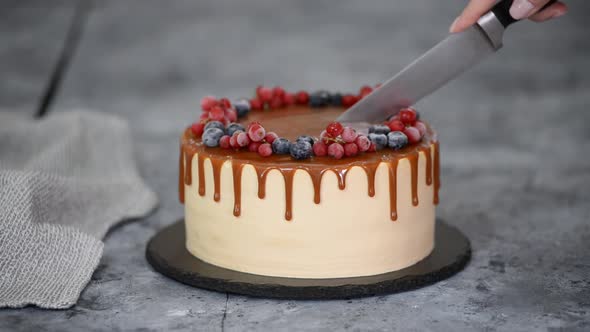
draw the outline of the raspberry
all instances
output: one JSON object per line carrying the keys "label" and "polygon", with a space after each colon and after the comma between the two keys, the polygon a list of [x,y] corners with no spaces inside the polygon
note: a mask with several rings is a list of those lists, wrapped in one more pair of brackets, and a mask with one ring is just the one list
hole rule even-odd
{"label": "raspberry", "polygon": [[267,157],[271,155],[272,155],[273,151],[270,143],[262,143],[258,148],[258,154],[263,157]]}
{"label": "raspberry", "polygon": [[231,107],[231,101],[230,103],[229,99],[225,98],[221,98],[219,101],[219,103],[222,107],[226,109]]}
{"label": "raspberry", "polygon": [[334,138],[342,134],[344,128],[343,127],[341,123],[337,122],[331,122],[326,128],[327,133],[332,137]]}
{"label": "raspberry", "polygon": [[269,105],[271,109],[278,109],[283,107],[284,106],[282,98],[277,96],[278,97],[273,97]]}
{"label": "raspberry", "polygon": [[248,150],[251,152],[257,152],[259,147],[262,143],[260,142],[250,142],[248,146]]}
{"label": "raspberry", "polygon": [[403,122],[399,120],[395,119],[393,120],[392,120],[387,124],[391,131],[403,131],[405,128],[405,126]]}
{"label": "raspberry", "polygon": [[204,96],[206,97],[202,98],[200,103],[202,110],[207,111],[209,111],[212,107],[217,105],[217,101],[215,97],[211,96]]}
{"label": "raspberry", "polygon": [[233,122],[237,121],[238,117],[237,112],[235,109],[231,108],[227,108],[224,112],[225,117],[229,122]]}
{"label": "raspberry", "polygon": [[359,150],[357,145],[354,143],[346,143],[344,146],[344,153],[346,157],[352,157],[357,155]]}
{"label": "raspberry", "polygon": [[263,106],[261,100],[257,98],[250,99],[250,105],[252,110],[261,110]]}
{"label": "raspberry", "polygon": [[257,90],[257,95],[258,97],[263,103],[272,101],[273,96],[273,91],[271,88],[265,87],[259,87]]}
{"label": "raspberry", "polygon": [[286,93],[283,98],[284,103],[286,106],[290,106],[295,104],[296,101],[295,96],[294,94],[290,93]]}
{"label": "raspberry", "polygon": [[264,140],[266,142],[272,144],[272,142],[279,136],[275,133],[273,132],[269,132],[265,135]]}
{"label": "raspberry", "polygon": [[340,159],[343,157],[344,153],[344,147],[340,144],[330,144],[332,145],[328,146],[328,155],[336,159]]}
{"label": "raspberry", "polygon": [[239,146],[242,147],[248,146],[250,142],[249,136],[244,132],[239,132],[236,136],[236,141]]}
{"label": "raspberry", "polygon": [[262,126],[258,123],[254,123],[248,127],[248,131],[247,131],[249,139],[255,142],[259,142],[263,140],[265,138],[266,132],[263,126]]}
{"label": "raspberry", "polygon": [[318,141],[312,146],[314,155],[321,157],[321,156],[325,156],[327,155],[328,147],[326,144],[320,141]]}
{"label": "raspberry", "polygon": [[427,130],[426,126],[423,122],[419,121],[416,121],[415,125],[414,125],[418,130],[419,131],[421,136],[424,136]]}
{"label": "raspberry", "polygon": [[302,105],[304,105],[308,103],[309,99],[309,94],[305,91],[298,91],[296,95],[296,103]]}
{"label": "raspberry", "polygon": [[358,147],[359,151],[363,152],[368,151],[371,145],[371,141],[367,138],[369,137],[363,135],[359,135],[355,141],[355,142]]}
{"label": "raspberry", "polygon": [[196,122],[191,125],[191,130],[194,136],[198,138],[200,138],[202,135],[204,131],[205,124],[200,122]]}
{"label": "raspberry", "polygon": [[272,89],[272,94],[273,98],[276,97],[278,97],[282,99],[285,95],[286,93],[285,91],[282,87],[278,86],[277,86]]}
{"label": "raspberry", "polygon": [[408,141],[411,143],[416,143],[420,141],[421,140],[421,136],[419,130],[415,127],[408,127],[402,132],[408,137]]}
{"label": "raspberry", "polygon": [[342,96],[342,106],[343,106],[347,108],[353,106],[358,100],[356,96],[349,94]]}
{"label": "raspberry", "polygon": [[219,142],[219,146],[224,149],[228,149],[232,146],[230,146],[230,141],[231,137],[229,135],[225,135],[221,137]]}
{"label": "raspberry", "polygon": [[400,120],[406,125],[413,126],[417,120],[417,116],[416,111],[410,108],[404,108],[406,109],[402,109],[399,113]]}
{"label": "raspberry", "polygon": [[360,98],[362,98],[371,93],[373,90],[374,89],[367,85],[364,86],[360,88],[359,94]]}
{"label": "raspberry", "polygon": [[223,109],[219,106],[213,106],[210,111],[209,118],[216,121],[223,121],[225,117],[225,114]]}
{"label": "raspberry", "polygon": [[344,128],[341,134],[342,138],[344,142],[349,143],[354,142],[358,136],[358,135],[354,129],[350,127],[344,127]]}

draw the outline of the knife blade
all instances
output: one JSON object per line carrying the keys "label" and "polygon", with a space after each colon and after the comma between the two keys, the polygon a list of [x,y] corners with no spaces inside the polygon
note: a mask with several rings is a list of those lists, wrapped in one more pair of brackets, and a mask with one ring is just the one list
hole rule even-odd
{"label": "knife blade", "polygon": [[[452,34],[417,59],[370,94],[366,96],[338,117],[337,121],[349,124],[358,129],[366,129],[368,124],[382,121],[398,112],[402,108],[411,106],[489,56],[502,47],[502,39],[505,28],[516,21],[508,13],[513,0],[504,0],[495,5],[492,10],[480,18],[476,24],[465,31],[460,33]],[[550,5],[555,1],[551,1],[544,8]]]}

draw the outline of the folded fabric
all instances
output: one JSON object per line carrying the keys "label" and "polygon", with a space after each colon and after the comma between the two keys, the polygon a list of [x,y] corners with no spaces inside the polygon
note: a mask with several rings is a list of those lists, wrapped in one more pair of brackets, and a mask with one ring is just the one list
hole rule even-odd
{"label": "folded fabric", "polygon": [[101,240],[111,226],[124,219],[141,217],[150,212],[157,203],[157,198],[138,175],[133,155],[129,130],[125,122],[115,116],[87,111],[56,112],[41,120],[33,120],[14,113],[0,112],[0,307],[20,307],[31,305],[52,309],[67,308],[75,304],[81,292],[89,281],[100,260],[103,247]]}

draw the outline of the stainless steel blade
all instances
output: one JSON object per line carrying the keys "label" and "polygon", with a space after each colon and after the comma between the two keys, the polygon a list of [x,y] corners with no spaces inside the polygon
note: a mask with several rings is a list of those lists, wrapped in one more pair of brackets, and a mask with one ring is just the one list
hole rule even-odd
{"label": "stainless steel blade", "polygon": [[339,117],[337,121],[351,124],[356,123],[355,127],[359,127],[361,123],[368,123],[381,121],[398,112],[401,108],[410,106],[431,93],[496,51],[502,45],[494,45],[488,36],[480,26],[476,25],[463,32],[450,35],[377,89],[350,108]]}

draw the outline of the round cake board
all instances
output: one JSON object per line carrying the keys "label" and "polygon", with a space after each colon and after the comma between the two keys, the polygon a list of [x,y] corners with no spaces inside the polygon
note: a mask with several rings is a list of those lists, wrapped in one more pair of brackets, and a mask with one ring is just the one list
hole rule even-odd
{"label": "round cake board", "polygon": [[342,299],[389,294],[416,289],[450,277],[463,269],[471,257],[470,241],[457,229],[439,220],[436,223],[435,249],[429,256],[412,266],[397,271],[371,276],[325,279],[308,279],[265,276],[245,273],[220,267],[207,263],[190,254],[185,246],[185,232],[184,221],[180,220],[158,232],[148,243],[146,251],[147,260],[155,270],[166,276],[185,284],[205,289],[260,297],[286,299]]}

